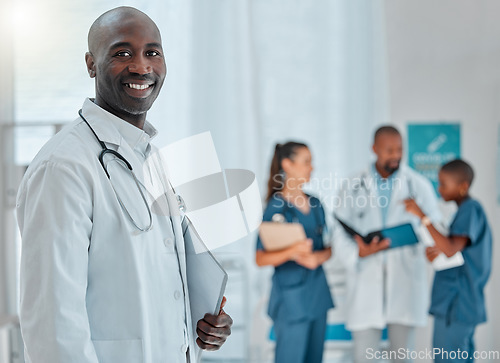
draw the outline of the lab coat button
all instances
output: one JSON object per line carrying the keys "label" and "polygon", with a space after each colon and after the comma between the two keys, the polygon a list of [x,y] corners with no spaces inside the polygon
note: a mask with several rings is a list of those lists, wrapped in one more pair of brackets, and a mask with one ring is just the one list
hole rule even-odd
{"label": "lab coat button", "polygon": [[174,298],[177,300],[180,300],[178,299],[182,296],[181,295],[180,291],[176,290],[174,294]]}
{"label": "lab coat button", "polygon": [[181,346],[181,350],[184,354],[185,353],[187,352],[187,348],[188,348],[186,344],[184,344]]}
{"label": "lab coat button", "polygon": [[173,239],[171,238],[166,238],[164,241],[165,245],[168,247],[172,246],[173,244]]}

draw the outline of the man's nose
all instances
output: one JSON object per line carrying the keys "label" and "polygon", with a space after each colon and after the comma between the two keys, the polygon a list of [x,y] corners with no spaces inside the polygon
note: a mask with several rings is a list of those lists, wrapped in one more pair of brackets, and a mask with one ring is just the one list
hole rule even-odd
{"label": "man's nose", "polygon": [[149,63],[147,59],[144,58],[146,57],[135,57],[131,63],[128,67],[129,72],[134,73],[140,74],[141,75],[148,74],[152,72],[152,67]]}
{"label": "man's nose", "polygon": [[402,157],[402,152],[398,151],[394,151],[396,152],[392,152],[390,155],[392,158],[399,159]]}

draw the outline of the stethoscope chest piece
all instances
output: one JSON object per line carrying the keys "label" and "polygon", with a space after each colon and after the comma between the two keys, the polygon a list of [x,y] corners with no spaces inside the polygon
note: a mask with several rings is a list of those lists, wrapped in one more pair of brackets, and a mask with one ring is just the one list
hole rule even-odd
{"label": "stethoscope chest piece", "polygon": [[277,213],[273,215],[271,219],[273,223],[274,222],[281,223],[285,223],[286,220],[285,219],[284,215],[279,213]]}

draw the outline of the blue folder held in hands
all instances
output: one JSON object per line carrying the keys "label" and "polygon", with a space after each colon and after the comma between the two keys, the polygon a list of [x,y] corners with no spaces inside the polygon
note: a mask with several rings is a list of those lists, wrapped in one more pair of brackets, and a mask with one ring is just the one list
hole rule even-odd
{"label": "blue folder held in hands", "polygon": [[411,223],[407,223],[392,227],[372,232],[371,232],[365,236],[359,233],[336,216],[335,217],[336,219],[344,229],[347,233],[353,237],[356,235],[360,236],[365,243],[369,244],[374,237],[379,237],[381,241],[382,239],[386,238],[391,239],[390,248],[395,248],[409,245],[418,244],[418,239],[416,234]]}

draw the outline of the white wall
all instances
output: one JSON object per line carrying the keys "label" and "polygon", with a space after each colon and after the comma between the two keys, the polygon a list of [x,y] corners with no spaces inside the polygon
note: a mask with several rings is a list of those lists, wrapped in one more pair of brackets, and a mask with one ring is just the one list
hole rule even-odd
{"label": "white wall", "polygon": [[[500,235],[500,227],[497,222],[500,215],[500,209],[496,201],[497,149],[498,145],[500,112],[500,23],[497,18],[500,11],[500,2],[493,0],[489,1],[445,0],[438,1],[424,0],[414,1],[386,0],[385,4],[390,95],[390,120],[406,132],[407,121],[460,121],[462,125],[462,157],[473,165],[477,176],[472,189],[472,195],[479,199],[485,208],[495,237]],[[489,319],[487,324],[480,326],[476,334],[477,350],[500,350],[500,291],[494,288],[500,283],[500,249],[494,246],[493,265],[493,274],[487,287],[487,304]],[[420,348],[430,343],[430,335],[421,333],[418,344]]]}

